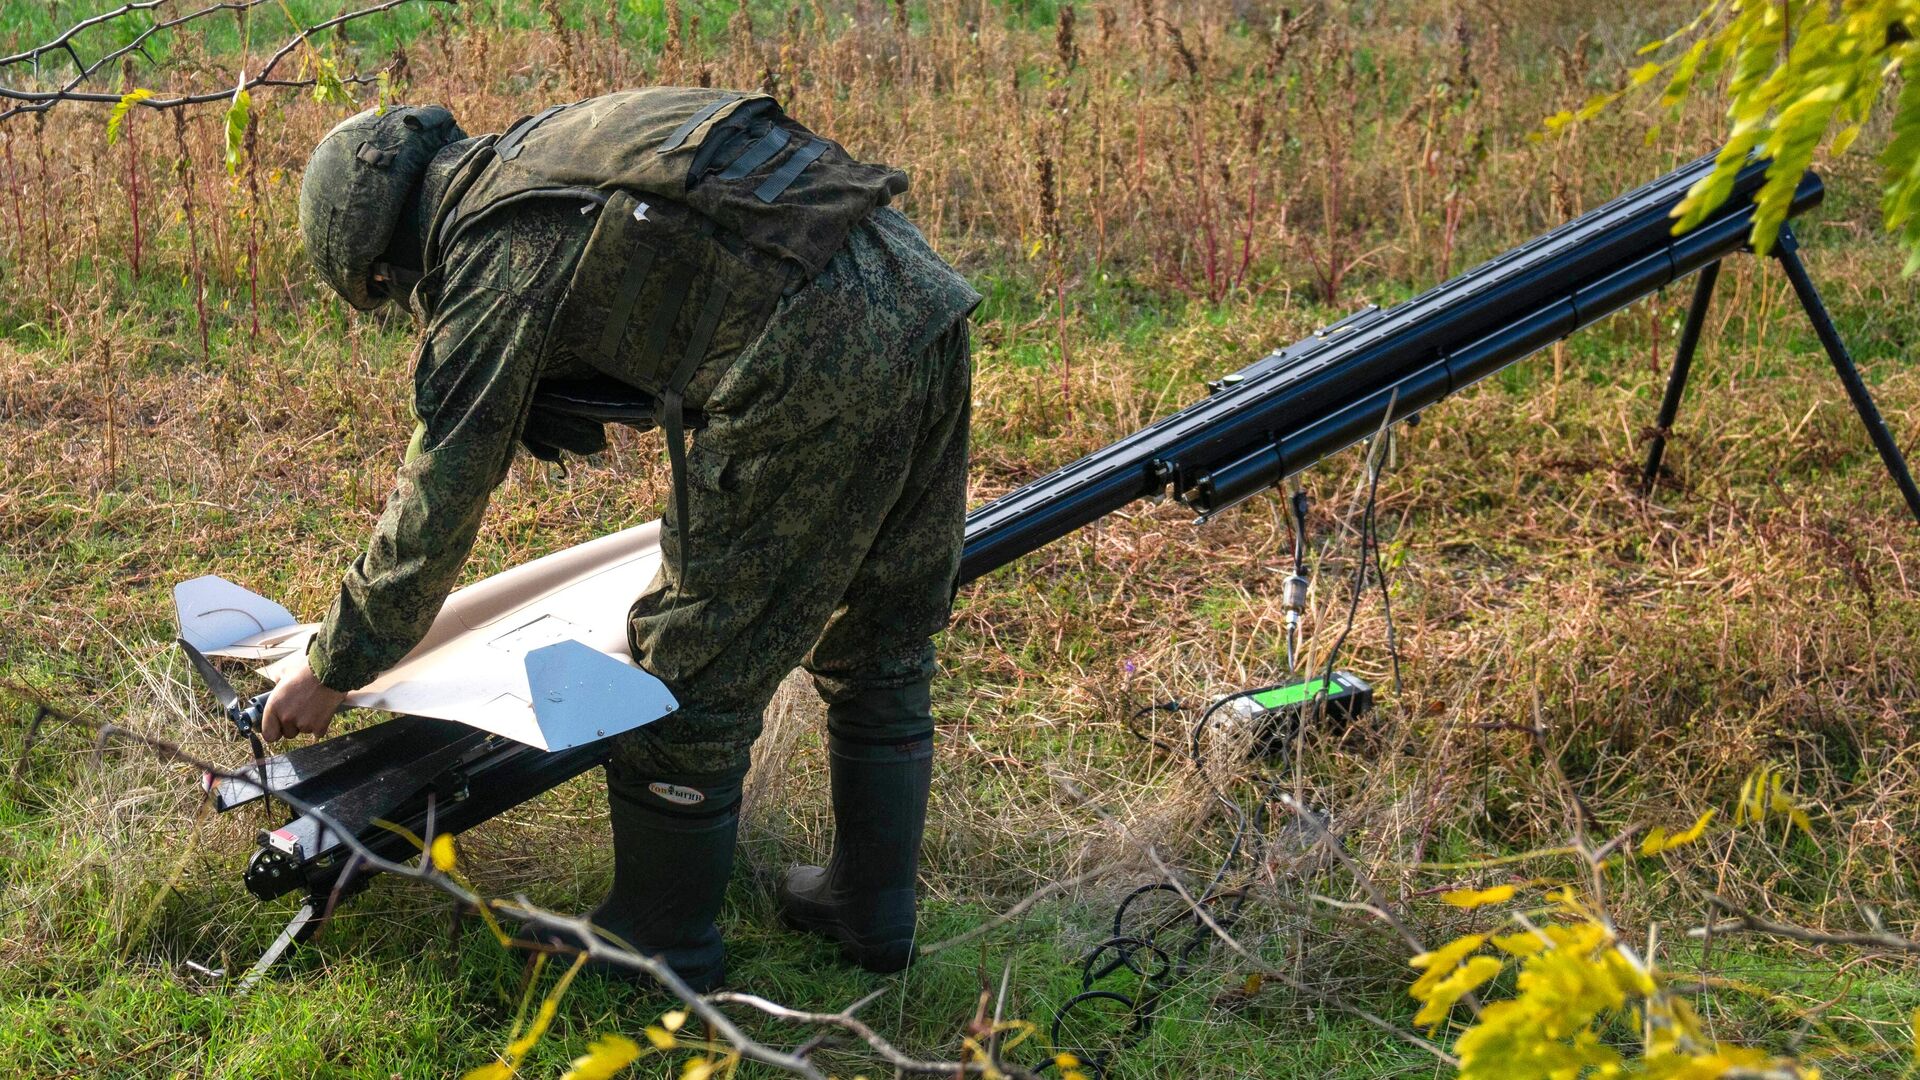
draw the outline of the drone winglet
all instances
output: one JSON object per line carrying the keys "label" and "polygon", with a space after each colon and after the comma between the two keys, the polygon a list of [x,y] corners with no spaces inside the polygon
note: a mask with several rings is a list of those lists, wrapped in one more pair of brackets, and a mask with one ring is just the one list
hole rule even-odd
{"label": "drone winglet", "polygon": [[[656,574],[660,559],[658,523],[646,523],[508,570],[452,593],[418,646],[392,667],[346,697],[347,706],[452,721],[541,750],[559,750],[583,745],[658,719],[678,706],[669,690],[653,676],[631,665],[627,642],[628,607]],[[277,683],[301,663],[316,624],[300,624],[284,606],[211,575],[175,587],[180,638],[207,656],[252,661],[266,678]]]}
{"label": "drone winglet", "polygon": [[173,590],[179,637],[203,653],[222,652],[245,641],[256,647],[266,644],[257,640],[278,630],[295,628],[299,623],[294,615],[280,604],[217,576],[207,575],[177,584]]}

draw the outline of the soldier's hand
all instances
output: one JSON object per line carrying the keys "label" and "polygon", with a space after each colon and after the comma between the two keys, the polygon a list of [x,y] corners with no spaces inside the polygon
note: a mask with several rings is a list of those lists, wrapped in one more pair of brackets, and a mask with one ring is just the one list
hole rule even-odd
{"label": "soldier's hand", "polygon": [[303,657],[299,667],[273,689],[264,708],[261,729],[262,736],[268,743],[299,734],[325,735],[333,716],[346,695],[321,683]]}

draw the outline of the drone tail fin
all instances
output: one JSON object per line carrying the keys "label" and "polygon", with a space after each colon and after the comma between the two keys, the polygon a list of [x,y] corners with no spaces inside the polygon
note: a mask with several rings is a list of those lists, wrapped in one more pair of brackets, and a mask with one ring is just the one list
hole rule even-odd
{"label": "drone tail fin", "polygon": [[679,705],[671,691],[654,675],[575,640],[566,640],[527,652],[525,660],[532,705],[545,749],[558,750],[606,738],[649,723],[674,711]]}

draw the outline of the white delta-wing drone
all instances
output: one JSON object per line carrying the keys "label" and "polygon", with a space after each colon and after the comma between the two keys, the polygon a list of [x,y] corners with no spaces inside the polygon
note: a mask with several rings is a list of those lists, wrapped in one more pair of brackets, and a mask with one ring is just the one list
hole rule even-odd
{"label": "white delta-wing drone", "polygon": [[268,757],[257,730],[266,694],[244,700],[207,657],[252,662],[276,684],[290,672],[317,631],[278,603],[216,576],[197,577],[174,588],[180,645],[237,730],[252,743],[252,767],[202,780],[215,810],[228,811],[266,800],[270,818],[242,880],[261,901],[301,890],[307,899],[239,986],[244,994],[290,946],[309,937],[340,898],[365,886],[371,876],[360,853],[404,859],[421,838],[463,831],[607,760],[609,737],[655,721],[679,707],[666,685],[633,663],[627,643],[628,612],[660,567],[660,523],[651,521],[504,571],[451,593],[422,641],[392,669],[346,697],[345,706],[393,713],[395,717]]}
{"label": "white delta-wing drone", "polygon": [[[627,644],[628,607],[653,578],[660,561],[659,522],[650,522],[517,566],[451,593],[423,640],[394,667],[345,698],[346,706],[453,721],[543,750],[557,751],[595,742],[656,720],[678,707],[668,687],[633,663]],[[278,683],[304,653],[319,624],[300,622],[282,605],[217,576],[203,576],[177,585],[173,591],[180,638],[192,654],[263,663],[259,673]],[[223,680],[213,687],[232,711]]]}

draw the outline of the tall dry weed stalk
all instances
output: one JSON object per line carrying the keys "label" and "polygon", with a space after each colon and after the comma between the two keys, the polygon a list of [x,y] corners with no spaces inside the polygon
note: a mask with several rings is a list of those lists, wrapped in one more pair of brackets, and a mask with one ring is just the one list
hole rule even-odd
{"label": "tall dry weed stalk", "polygon": [[[797,115],[867,156],[901,164],[915,181],[905,205],[962,265],[1019,265],[1018,246],[1051,231],[1065,240],[1057,257],[1033,262],[1033,290],[1058,311],[1061,282],[1071,291],[1105,278],[1212,303],[1303,288],[1330,304],[1344,301],[1356,272],[1377,279],[1429,278],[1547,224],[1573,207],[1585,160],[1567,139],[1544,151],[1522,139],[1543,108],[1529,74],[1480,58],[1524,26],[1563,54],[1564,93],[1575,95],[1590,44],[1517,20],[1498,4],[1421,14],[1427,32],[1380,34],[1355,10],[1317,4],[1287,11],[1153,0],[1057,8],[1050,28],[1023,29],[989,9],[940,3],[916,26],[893,4],[860,19],[827,2],[790,5],[778,21],[730,4],[725,34],[707,35],[678,0],[665,0],[660,37],[632,38],[617,6],[584,11],[546,0],[535,31],[493,25],[490,15],[435,14],[430,29],[394,58],[393,84],[414,99],[448,101],[471,131],[493,130],[545,103],[527,80],[548,80],[547,96],[582,96],[626,84],[707,83],[778,91]],[[5,148],[17,262],[26,255],[45,304],[82,256],[39,224],[76,211],[108,214],[103,224],[125,235],[128,265],[144,272],[151,250],[174,250],[176,226],[149,213],[150,205],[184,205],[178,148],[145,136],[140,109],[129,119],[123,190],[102,200],[91,168],[69,168],[99,145],[99,116],[75,108],[48,116],[46,137]],[[284,201],[253,217],[255,180],[243,190],[204,186],[194,200],[210,315],[222,318],[225,287],[241,275],[258,302],[259,282],[299,279],[294,219]],[[256,151],[290,174],[336,112],[295,95],[261,98]],[[1035,143],[1053,160],[1058,229],[1044,228],[1031,200]],[[1624,154],[1612,174],[1653,173],[1657,153]],[[1366,33],[1366,67],[1357,66],[1354,33]],[[263,264],[246,268],[236,252],[257,247]],[[164,173],[173,193],[147,190]]]}
{"label": "tall dry weed stalk", "polygon": [[126,147],[126,173],[127,179],[126,196],[129,218],[127,257],[130,274],[136,279],[140,278],[142,246],[140,167],[141,161],[137,133],[139,126],[129,114],[123,130]]}
{"label": "tall dry weed stalk", "polygon": [[14,151],[16,131],[6,131],[4,135],[4,160],[8,181],[8,193],[14,232],[9,251],[12,276],[18,279],[19,269],[23,264],[26,247],[26,235],[20,186]]}
{"label": "tall dry weed stalk", "polygon": [[195,165],[187,143],[186,113],[177,111],[172,114],[176,149],[175,175],[179,178],[182,203],[187,232],[188,260],[203,363],[212,364],[209,320],[206,302],[206,277],[200,228],[200,216],[196,198]]}
{"label": "tall dry weed stalk", "polygon": [[35,187],[39,194],[41,278],[45,293],[44,308],[51,314],[59,305],[57,281],[62,276],[54,261],[53,242],[56,223],[53,214],[55,183],[50,171],[45,117],[43,113],[34,118],[35,135],[34,144],[37,173]]}

